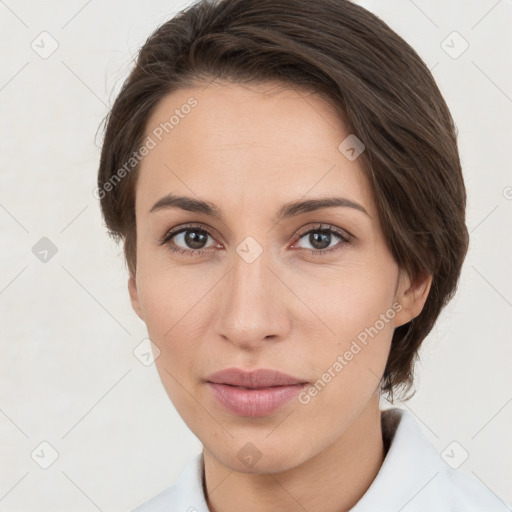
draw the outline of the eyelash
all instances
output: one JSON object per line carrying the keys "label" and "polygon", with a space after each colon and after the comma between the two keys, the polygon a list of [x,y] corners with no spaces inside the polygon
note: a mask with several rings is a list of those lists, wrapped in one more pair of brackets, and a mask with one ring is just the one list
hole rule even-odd
{"label": "eyelash", "polygon": [[[334,235],[340,239],[340,242],[333,247],[326,249],[317,250],[311,249],[300,249],[314,256],[319,256],[341,249],[342,247],[351,243],[351,235],[346,234],[333,226],[322,224],[318,225],[303,232],[297,234],[297,242],[305,236],[313,232],[321,232]],[[166,245],[169,250],[175,253],[184,254],[194,256],[201,256],[210,249],[185,249],[178,247],[172,247],[169,243],[174,236],[184,232],[196,230],[213,238],[210,232],[198,225],[185,225],[169,231],[159,241],[159,245]]]}

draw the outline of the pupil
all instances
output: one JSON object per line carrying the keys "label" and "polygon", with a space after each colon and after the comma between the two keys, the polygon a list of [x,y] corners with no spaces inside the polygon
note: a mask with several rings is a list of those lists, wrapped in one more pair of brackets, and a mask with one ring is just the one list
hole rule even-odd
{"label": "pupil", "polygon": [[330,244],[330,233],[321,232],[317,232],[315,233],[311,233],[310,236],[310,242],[312,246],[318,249],[322,249],[327,248]]}

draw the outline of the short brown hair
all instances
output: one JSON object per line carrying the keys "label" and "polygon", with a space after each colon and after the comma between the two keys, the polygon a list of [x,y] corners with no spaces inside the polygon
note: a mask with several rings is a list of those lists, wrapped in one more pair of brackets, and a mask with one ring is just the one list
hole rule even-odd
{"label": "short brown hair", "polygon": [[414,278],[425,273],[434,277],[423,311],[410,322],[395,329],[389,356],[380,389],[393,399],[393,391],[411,389],[418,350],[443,308],[454,295],[469,241],[465,220],[466,194],[457,146],[457,132],[448,108],[427,66],[408,44],[377,16],[347,0],[202,0],[193,4],[159,27],[147,40],[139,52],[136,62],[105,119],[105,130],[98,175],[98,188],[102,212],[110,235],[118,242],[123,239],[125,257],[131,276],[135,275],[136,257],[135,190],[139,166],[136,162],[127,172],[126,163],[143,142],[147,121],[160,99],[175,90],[219,79],[235,83],[278,82],[287,86],[316,92],[338,109],[351,133],[356,135],[366,146],[359,161],[368,180],[387,242],[398,266]]}

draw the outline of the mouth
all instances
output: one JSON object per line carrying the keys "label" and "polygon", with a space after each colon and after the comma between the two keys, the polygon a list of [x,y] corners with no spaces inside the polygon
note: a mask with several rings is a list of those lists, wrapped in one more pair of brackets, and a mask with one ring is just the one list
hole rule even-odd
{"label": "mouth", "polygon": [[296,385],[308,383],[303,379],[297,378],[277,370],[263,368],[250,371],[234,368],[228,368],[210,375],[205,381],[216,384],[223,384],[245,388],[254,389],[270,388],[271,387]]}
{"label": "mouth", "polygon": [[285,387],[286,386],[279,385],[269,386],[255,387],[237,386],[232,384],[222,383],[216,383],[210,382],[213,384],[223,384],[227,386],[234,387],[239,389],[252,390],[260,390],[277,388],[281,387]]}
{"label": "mouth", "polygon": [[264,388],[251,388],[222,384],[208,382],[207,384],[212,394],[221,405],[229,412],[240,416],[257,417],[268,416],[282,407],[298,394],[300,393],[307,384],[298,384],[282,386],[275,386]]}
{"label": "mouth", "polygon": [[260,369],[252,371],[246,371],[234,368],[230,368],[209,376],[206,380],[208,388],[217,401],[229,412],[240,416],[255,417],[260,417],[269,415],[286,404],[309,383],[301,378],[296,378],[276,370],[266,369]]}

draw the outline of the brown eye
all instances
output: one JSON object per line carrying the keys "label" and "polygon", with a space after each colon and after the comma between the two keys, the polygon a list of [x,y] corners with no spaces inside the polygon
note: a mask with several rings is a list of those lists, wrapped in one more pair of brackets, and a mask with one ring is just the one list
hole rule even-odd
{"label": "brown eye", "polygon": [[311,253],[315,253],[320,254],[333,251],[344,246],[350,242],[350,237],[339,230],[331,226],[319,226],[299,235],[300,237],[299,242],[303,240],[310,246],[304,246],[298,245],[298,247],[306,250]]}
{"label": "brown eye", "polygon": [[188,253],[192,255],[198,255],[203,253],[206,248],[216,245],[213,240],[211,244],[207,247],[208,237],[212,238],[209,232],[202,228],[195,226],[186,226],[168,232],[160,242],[160,245],[167,245],[171,251],[181,253]]}
{"label": "brown eye", "polygon": [[[188,229],[174,235],[176,244],[178,239],[190,249],[200,249],[204,248],[208,238],[208,233],[204,231],[196,229]],[[184,235],[181,238],[180,235]]]}

